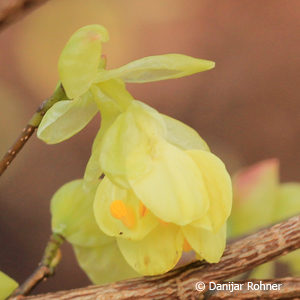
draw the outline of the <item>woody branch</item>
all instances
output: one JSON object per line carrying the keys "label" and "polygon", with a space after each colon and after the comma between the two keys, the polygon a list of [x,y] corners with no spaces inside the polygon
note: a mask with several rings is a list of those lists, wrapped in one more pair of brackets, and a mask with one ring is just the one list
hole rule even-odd
{"label": "woody branch", "polygon": [[0,31],[9,25],[13,23],[25,15],[30,11],[49,0],[1,0],[0,5]]}
{"label": "woody branch", "polygon": [[[69,291],[65,291],[32,297],[27,297],[28,300],[33,299],[37,300],[42,299],[46,300],[55,299],[80,299],[84,300],[91,299],[177,299],[200,299],[205,297],[206,290],[201,293],[195,290],[195,284],[199,281],[207,282],[211,280],[216,281],[221,281],[242,273],[271,260],[279,256],[284,255],[296,249],[300,248],[300,216],[295,216],[283,222],[279,223],[232,243],[228,245],[220,262],[216,264],[209,264],[201,261],[197,261],[169,272],[160,276],[146,277],[123,281],[111,284],[99,286],[93,286]],[[280,297],[285,297],[285,295],[291,295],[294,297],[300,297],[299,280],[295,278],[281,279],[288,284],[285,289],[278,291]],[[266,290],[263,297],[273,299],[274,294],[268,293]],[[280,282],[280,279],[273,281]]]}

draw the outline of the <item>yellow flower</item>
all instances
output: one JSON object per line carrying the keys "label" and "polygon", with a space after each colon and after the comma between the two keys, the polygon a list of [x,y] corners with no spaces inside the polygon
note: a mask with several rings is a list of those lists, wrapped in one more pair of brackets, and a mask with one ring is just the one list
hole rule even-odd
{"label": "yellow flower", "polygon": [[166,272],[175,266],[182,254],[182,250],[191,248],[202,258],[212,263],[218,262],[225,248],[226,234],[226,221],[230,213],[232,197],[231,190],[231,181],[223,163],[213,154],[209,150],[206,144],[194,130],[178,121],[163,115],[141,102],[133,101],[126,111],[120,114],[115,121],[106,132],[100,144],[100,165],[106,176],[101,182],[96,193],[94,205],[94,211],[97,223],[103,232],[110,236],[116,237],[121,252],[131,267],[141,274],[152,275]]}
{"label": "yellow flower", "polygon": [[103,26],[97,25],[89,25],[81,28],[73,34],[63,50],[59,60],[58,67],[60,80],[68,98],[55,104],[47,111],[38,129],[38,137],[49,144],[59,143],[71,137],[84,128],[100,109],[102,117],[102,119],[107,124],[119,113],[127,109],[133,99],[126,89],[124,82],[134,82],[138,83],[156,81],[182,77],[210,69],[214,67],[214,62],[193,58],[185,55],[177,54],[171,54],[152,56],[139,59],[116,69],[106,70],[106,59],[101,56],[102,47],[102,43],[107,42],[109,38],[107,30]]}
{"label": "yellow flower", "polygon": [[93,212],[93,203],[98,183],[84,184],[84,180],[74,180],[62,186],[54,195],[51,200],[52,227],[52,231],[65,237],[67,241],[72,244],[76,257],[80,266],[87,274],[93,283],[97,284],[101,284],[139,276],[128,264],[122,256],[117,246],[115,238],[105,235],[96,224]]}

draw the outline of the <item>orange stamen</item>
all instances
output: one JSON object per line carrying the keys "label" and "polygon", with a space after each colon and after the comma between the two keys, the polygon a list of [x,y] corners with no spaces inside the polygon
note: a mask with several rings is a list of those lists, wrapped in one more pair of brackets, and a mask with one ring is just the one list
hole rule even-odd
{"label": "orange stamen", "polygon": [[110,211],[112,216],[117,219],[121,219],[127,215],[127,210],[126,206],[123,201],[119,200],[116,200],[112,202],[110,206]]}
{"label": "orange stamen", "polygon": [[111,215],[115,218],[121,220],[125,226],[129,228],[133,228],[135,226],[136,222],[135,215],[133,209],[129,206],[128,205],[126,206],[124,202],[121,200],[116,200],[111,203],[110,208]]}

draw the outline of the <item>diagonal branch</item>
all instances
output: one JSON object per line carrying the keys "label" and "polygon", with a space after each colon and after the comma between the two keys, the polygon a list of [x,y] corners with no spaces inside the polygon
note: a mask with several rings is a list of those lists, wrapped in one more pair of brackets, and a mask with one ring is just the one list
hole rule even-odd
{"label": "diagonal branch", "polygon": [[35,8],[49,0],[1,0],[0,5],[0,31],[12,23],[16,21]]}
{"label": "diagonal branch", "polygon": [[123,281],[111,284],[100,286],[94,286],[73,290],[25,298],[28,299],[41,299],[45,300],[56,299],[80,299],[84,300],[91,299],[171,299],[193,299],[202,297],[201,292],[195,291],[195,284],[200,280],[206,282],[212,280],[217,281],[221,281],[242,273],[279,256],[300,248],[300,216],[295,216],[281,223],[276,224],[228,245],[224,254],[220,262],[216,264],[209,264],[204,262],[198,261],[174,270],[160,276],[146,277]]}
{"label": "diagonal branch", "polygon": [[39,282],[52,275],[53,275],[55,268],[59,262],[61,257],[60,251],[60,247],[64,240],[64,238],[58,234],[53,233],[51,236],[45,249],[43,257],[39,265],[35,271],[30,275],[28,279],[13,292],[10,299],[17,299],[17,296],[22,295],[27,295]]}
{"label": "diagonal branch", "polygon": [[64,99],[67,99],[62,85],[59,85],[52,96],[43,102],[41,106],[37,110],[29,122],[26,126],[22,131],[21,135],[19,137],[3,157],[0,162],[0,177],[9,165],[26,143],[39,125],[43,117],[47,111],[49,109],[57,102]]}

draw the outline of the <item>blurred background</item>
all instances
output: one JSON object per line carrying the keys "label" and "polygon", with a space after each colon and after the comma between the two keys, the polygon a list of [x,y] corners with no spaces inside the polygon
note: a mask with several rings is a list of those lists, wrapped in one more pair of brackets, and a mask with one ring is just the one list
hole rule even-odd
{"label": "blurred background", "polygon": [[[40,103],[52,93],[58,79],[57,62],[60,53],[71,34],[81,26],[96,23],[104,25],[110,32],[110,41],[103,46],[108,59],[108,68],[117,67],[135,59],[150,55],[169,53],[181,53],[215,61],[216,69],[186,78],[155,83],[128,85],[135,98],[144,101],[157,109],[194,127],[212,148],[225,162],[231,174],[240,168],[267,158],[277,158],[281,161],[281,181],[300,181],[300,152],[299,49],[300,3],[296,0],[264,0],[227,1],[207,0],[166,0],[162,1],[118,0],[52,0],[0,33],[0,156],[7,151]],[[22,151],[0,180],[0,269],[21,282],[35,269],[41,257],[50,232],[49,198],[65,182],[81,177],[90,153],[91,142],[99,126],[99,115],[88,127],[66,142],[52,146],[45,145],[34,136]],[[55,276],[39,286],[35,292],[55,291],[89,285],[89,280],[76,264],[71,246],[63,245],[63,258]]]}

